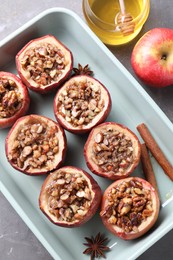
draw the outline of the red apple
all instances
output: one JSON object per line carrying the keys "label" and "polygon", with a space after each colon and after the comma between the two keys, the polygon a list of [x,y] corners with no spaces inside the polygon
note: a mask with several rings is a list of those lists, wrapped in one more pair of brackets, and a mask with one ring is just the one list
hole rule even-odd
{"label": "red apple", "polygon": [[141,178],[137,177],[130,177],[115,181],[115,182],[108,186],[102,197],[101,208],[100,215],[103,223],[108,230],[115,235],[125,240],[130,240],[135,239],[140,237],[150,230],[156,222],[158,218],[160,206],[160,203],[158,195],[156,191],[149,182]]}
{"label": "red apple", "polygon": [[141,152],[141,146],[139,141],[136,135],[128,128],[124,125],[113,122],[105,122],[98,125],[93,128],[88,136],[87,140],[84,146],[84,155],[86,163],[88,167],[93,173],[106,178],[113,180],[123,179],[129,176],[135,169],[138,165],[140,160]]}
{"label": "red apple", "polygon": [[13,74],[9,72],[4,71],[0,71],[0,129],[5,128],[11,127],[16,121],[17,119],[26,114],[29,108],[30,102],[30,96],[27,88],[22,82],[20,78]]}
{"label": "red apple", "polygon": [[18,73],[21,79],[26,86],[32,90],[39,93],[44,94],[54,90],[60,86],[71,74],[73,66],[73,55],[71,51],[61,42],[57,38],[52,35],[48,34],[30,41],[17,53],[16,57],[16,65]]}
{"label": "red apple", "polygon": [[71,166],[65,166],[49,174],[45,180],[42,186],[39,198],[39,204],[40,208],[50,221],[56,225],[69,228],[74,227],[78,227],[82,225],[91,219],[95,214],[99,206],[101,201],[102,193],[101,189],[98,184],[91,175],[82,169]]}
{"label": "red apple", "polygon": [[64,130],[54,121],[44,116],[34,114],[30,114],[19,118],[12,127],[9,132],[6,138],[5,143],[5,150],[7,159],[13,168],[24,173],[25,174],[33,176],[46,174],[51,172],[60,167],[60,166],[64,161],[66,153],[67,146],[66,137]]}
{"label": "red apple", "polygon": [[173,84],[173,29],[165,28],[154,28],[146,33],[137,43],[134,48],[132,54],[131,59],[131,63],[134,70],[137,76],[146,84],[151,86],[160,88],[168,86]]}

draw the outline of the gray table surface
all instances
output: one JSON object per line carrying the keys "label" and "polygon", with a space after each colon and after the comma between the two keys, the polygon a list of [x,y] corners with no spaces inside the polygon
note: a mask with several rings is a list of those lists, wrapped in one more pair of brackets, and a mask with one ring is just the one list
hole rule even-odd
{"label": "gray table surface", "polygon": [[[5,198],[0,191],[0,260],[50,260],[53,259],[25,224]],[[83,18],[81,0],[49,0],[45,1],[41,0],[34,1],[20,0],[12,1],[14,0],[0,0],[0,40],[1,40],[36,15],[45,10],[52,7],[63,7],[68,8],[76,12],[79,16]],[[109,48],[113,53],[131,73],[135,77],[131,67],[130,60],[131,53],[134,46],[138,39],[148,30],[155,27],[173,27],[172,0],[151,0],[151,9],[149,18],[138,37],[125,47],[115,47]],[[137,259],[142,260],[146,259],[150,260],[157,259],[161,260],[162,259],[168,260],[173,259],[173,230],[172,230],[142,255]],[[172,86],[164,89],[152,89],[139,82],[160,107],[173,123],[173,90]],[[63,259],[67,260],[71,259]]]}

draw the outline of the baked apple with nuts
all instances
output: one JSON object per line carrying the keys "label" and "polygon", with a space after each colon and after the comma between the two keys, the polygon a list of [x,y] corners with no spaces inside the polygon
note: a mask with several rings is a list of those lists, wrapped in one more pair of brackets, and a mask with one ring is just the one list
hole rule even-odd
{"label": "baked apple with nuts", "polygon": [[19,77],[13,74],[8,72],[0,71],[0,129],[2,128],[6,128],[12,126],[17,119],[22,116],[26,114],[29,108],[30,102],[30,98],[27,87],[23,84]]}
{"label": "baked apple with nuts", "polygon": [[135,239],[143,235],[151,229],[155,223],[157,221],[160,207],[160,202],[156,191],[149,182],[141,178],[137,177],[130,177],[125,179],[116,181],[109,186],[105,191],[103,195],[100,215],[102,219],[103,223],[107,229],[115,235],[125,240]]}
{"label": "baked apple with nuts", "polygon": [[64,131],[57,123],[50,119],[46,117],[39,115],[35,115],[33,114],[22,117],[18,119],[9,132],[6,138],[5,146],[6,150],[6,156],[10,164],[16,169],[26,174],[31,175],[40,175],[48,173],[56,169],[61,165],[65,158],[66,148],[67,146],[66,141],[66,137]]}
{"label": "baked apple with nuts", "polygon": [[80,75],[75,75],[70,79],[58,90],[56,95],[54,99],[54,113],[57,120],[65,129],[73,133],[78,134],[82,134],[88,132],[96,125],[104,121],[107,117],[111,109],[111,98],[109,93],[105,86],[100,82],[96,79],[91,76],[87,64],[83,69],[79,63],[79,67],[83,70]]}
{"label": "baked apple with nuts", "polygon": [[42,186],[39,198],[39,204],[42,211],[48,218],[52,222],[57,225],[68,228],[73,227],[81,226],[93,217],[97,210],[100,204],[102,195],[100,187],[90,174],[82,169],[71,166],[65,166],[49,174],[45,180]]}
{"label": "baked apple with nuts", "polygon": [[16,56],[16,64],[18,72],[22,80],[26,85],[26,86],[32,90],[43,94],[53,90],[60,86],[70,75],[73,67],[73,57],[72,53],[65,45],[52,35],[45,35],[45,36],[32,40],[28,43],[20,50]]}
{"label": "baked apple with nuts", "polygon": [[84,146],[84,155],[86,163],[89,169],[94,173],[100,176],[105,177],[112,180],[115,180],[127,177],[132,173],[137,166],[140,160],[141,150],[141,146],[139,141],[136,135],[129,129],[123,125],[113,122],[105,122],[97,126],[92,129]]}

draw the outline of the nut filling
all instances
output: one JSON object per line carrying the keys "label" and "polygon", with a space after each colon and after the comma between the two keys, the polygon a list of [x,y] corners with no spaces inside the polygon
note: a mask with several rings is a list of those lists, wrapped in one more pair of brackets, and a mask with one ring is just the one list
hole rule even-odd
{"label": "nut filling", "polygon": [[152,215],[153,207],[150,190],[143,188],[142,182],[134,180],[124,181],[119,184],[116,188],[111,189],[107,196],[108,204],[105,210],[101,212],[101,216],[108,218],[109,223],[117,226],[123,229],[126,233],[133,232],[138,232],[138,228],[142,222]]}
{"label": "nut filling", "polygon": [[110,127],[106,129],[102,129],[99,133],[97,133],[94,138],[94,143],[92,149],[92,159],[104,172],[109,171],[113,172],[115,174],[119,172],[122,174],[126,172],[126,170],[130,167],[133,162],[134,157],[133,154],[133,147],[131,139],[123,133],[113,129],[113,128]]}
{"label": "nut filling", "polygon": [[93,199],[91,191],[85,178],[79,173],[70,173],[62,171],[53,174],[53,181],[47,185],[46,190],[47,193],[48,207],[49,212],[55,216],[60,221],[70,222],[77,221],[83,218],[87,213]]}
{"label": "nut filling", "polygon": [[78,81],[80,82],[74,80],[70,85],[66,87],[66,89],[61,92],[58,99],[58,103],[57,108],[58,112],[69,123],[74,127],[79,127],[83,125],[88,125],[93,120],[95,116],[101,112],[104,106],[104,100],[101,96],[101,92],[100,87],[95,83],[90,82],[92,81],[85,79],[87,80]]}
{"label": "nut filling", "polygon": [[57,47],[54,45],[47,43],[41,43],[43,44],[38,44],[35,48],[31,48],[27,50],[26,50],[25,54],[23,58],[20,62],[22,66],[22,67],[26,72],[26,78],[31,79],[37,83],[37,84],[45,86],[57,81],[61,76],[66,67],[67,63],[68,63],[62,50]]}
{"label": "nut filling", "polygon": [[10,79],[0,78],[0,118],[8,118],[12,116],[21,108],[22,102],[22,98],[17,85],[14,81]]}
{"label": "nut filling", "polygon": [[58,129],[56,126],[50,126],[42,122],[36,121],[38,122],[29,123],[22,126],[22,129],[20,129],[13,144],[12,149],[9,155],[9,159],[20,168],[25,170],[30,169],[34,169],[39,168],[37,169],[45,168],[51,171],[52,167],[52,162],[54,161],[55,155],[59,152]]}

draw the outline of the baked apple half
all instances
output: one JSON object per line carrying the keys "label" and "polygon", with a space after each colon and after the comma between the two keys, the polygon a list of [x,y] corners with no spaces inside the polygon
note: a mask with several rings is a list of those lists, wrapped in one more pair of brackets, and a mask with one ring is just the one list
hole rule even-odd
{"label": "baked apple half", "polygon": [[65,158],[67,144],[66,143],[66,137],[64,131],[57,123],[50,119],[46,117],[40,115],[36,115],[32,114],[32,115],[25,116],[18,119],[9,132],[6,138],[5,146],[6,150],[6,155],[9,162],[14,168],[26,174],[31,175],[40,175],[48,173],[56,169],[61,165]]}
{"label": "baked apple half", "polygon": [[86,163],[89,169],[94,173],[100,176],[105,177],[112,180],[115,180],[127,177],[132,173],[137,166],[140,160],[141,150],[141,146],[139,141],[136,135],[129,129],[123,125],[112,122],[105,122],[97,126],[92,129],[84,146],[84,155]]}
{"label": "baked apple half", "polygon": [[109,186],[105,191],[103,195],[100,215],[102,219],[103,223],[107,229],[115,235],[125,240],[135,239],[143,235],[150,230],[157,220],[159,212],[160,206],[160,202],[158,196],[158,194],[148,181],[138,177],[130,177],[125,179],[116,181]]}
{"label": "baked apple half", "polygon": [[97,210],[100,204],[101,200],[102,193],[100,187],[90,174],[86,172],[82,169],[71,166],[65,166],[49,174],[45,180],[42,186],[39,198],[39,204],[42,211],[48,218],[52,222],[57,225],[64,227],[74,227],[81,226],[93,217]]}
{"label": "baked apple half", "polygon": [[13,74],[8,72],[0,71],[0,129],[2,128],[6,128],[12,126],[17,119],[22,116],[26,114],[29,108],[30,102],[30,98],[27,87],[23,84],[19,77]]}
{"label": "baked apple half", "polygon": [[111,99],[110,95],[108,91],[103,84],[94,78],[88,75],[77,75],[68,80],[58,91],[55,97],[54,102],[54,113],[57,120],[65,129],[73,133],[78,134],[82,134],[88,132],[96,125],[103,122],[107,117],[111,109]]}
{"label": "baked apple half", "polygon": [[58,87],[70,76],[73,66],[73,57],[71,51],[61,42],[52,35],[45,35],[45,36],[32,40],[28,43],[20,50],[16,56],[16,63],[17,69],[21,79],[27,87],[34,91],[38,92],[42,94],[46,93]]}

